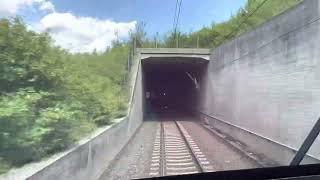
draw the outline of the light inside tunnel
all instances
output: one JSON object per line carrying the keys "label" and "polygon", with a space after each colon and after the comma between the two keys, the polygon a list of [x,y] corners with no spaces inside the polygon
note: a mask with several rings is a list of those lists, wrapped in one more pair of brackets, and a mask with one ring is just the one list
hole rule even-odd
{"label": "light inside tunnel", "polygon": [[201,82],[208,61],[200,58],[184,57],[153,57],[151,58],[143,59],[142,64],[144,87],[145,96],[144,101],[145,106],[144,111],[147,119],[153,116],[172,115],[177,115],[181,114],[186,115],[191,115],[192,113],[197,107],[199,100],[199,95],[201,92]]}

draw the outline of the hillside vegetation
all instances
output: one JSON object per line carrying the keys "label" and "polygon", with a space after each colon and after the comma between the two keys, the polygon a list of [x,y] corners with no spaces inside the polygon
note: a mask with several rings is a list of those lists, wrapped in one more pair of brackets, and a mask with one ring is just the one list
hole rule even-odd
{"label": "hillside vegetation", "polygon": [[[177,30],[176,32],[169,32],[165,39],[157,41],[157,47],[162,47],[173,48],[177,47],[176,39],[177,36],[179,40],[178,47],[181,48],[213,48],[218,46],[223,43],[240,35],[241,34],[250,30],[274,16],[279,14],[296,4],[303,0],[248,0],[245,6],[239,10],[236,14],[231,16],[230,20],[220,23],[213,23],[209,26],[203,28],[198,31],[188,33],[184,33]],[[156,37],[147,39],[143,45],[143,47],[155,47],[156,42],[155,41]]]}
{"label": "hillside vegetation", "polygon": [[[136,31],[132,33],[129,42],[114,42],[112,47],[101,53],[71,54],[66,51],[54,46],[49,35],[45,33],[36,33],[27,29],[25,24],[18,18],[0,20],[0,173],[5,172],[12,167],[17,167],[29,162],[37,160],[67,148],[88,133],[98,127],[112,123],[112,119],[125,115],[127,107],[127,62],[133,43],[138,47],[155,47],[156,41],[146,38],[146,34],[143,30],[143,24],[137,27]],[[270,0],[258,11],[249,18],[241,27],[237,28],[249,13],[253,11],[263,0],[248,0],[246,6],[242,9],[228,21],[206,27],[198,31],[189,33],[179,33],[179,47],[191,47],[212,48],[250,29],[299,2],[295,0]],[[167,37],[157,43],[157,47],[175,47],[175,33],[169,33]],[[234,29],[237,29],[233,34]]]}
{"label": "hillside vegetation", "polygon": [[128,55],[128,47],[124,45],[115,47],[101,54],[72,54],[52,46],[52,42],[48,34],[38,34],[28,30],[19,18],[11,20],[4,19],[0,20],[0,164],[0,168],[2,172],[12,166],[18,166],[64,149],[98,126],[111,123],[112,119],[125,115],[126,107],[126,91],[124,85]]}

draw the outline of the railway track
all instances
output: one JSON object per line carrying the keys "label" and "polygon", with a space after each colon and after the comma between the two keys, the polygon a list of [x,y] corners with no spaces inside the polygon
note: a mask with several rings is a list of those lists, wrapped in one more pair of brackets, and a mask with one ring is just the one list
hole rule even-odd
{"label": "railway track", "polygon": [[157,131],[152,156],[150,167],[150,171],[149,175],[152,177],[157,176],[165,176],[176,175],[189,174],[214,171],[210,163],[206,158],[192,138],[184,128],[178,121],[161,121],[160,126]]}

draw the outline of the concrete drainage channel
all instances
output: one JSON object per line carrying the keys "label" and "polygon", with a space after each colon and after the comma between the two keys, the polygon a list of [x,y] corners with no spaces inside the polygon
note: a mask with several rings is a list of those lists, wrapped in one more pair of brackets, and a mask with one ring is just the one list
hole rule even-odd
{"label": "concrete drainage channel", "polygon": [[248,150],[247,146],[238,141],[231,137],[221,132],[213,127],[206,124],[201,124],[201,126],[202,126],[215,136],[219,138],[225,143],[229,145],[230,147],[231,148],[237,151],[246,156],[250,160],[254,163],[256,164],[260,167],[269,167],[280,166],[280,164],[273,161],[269,159],[262,155],[260,155],[249,150]]}
{"label": "concrete drainage channel", "polygon": [[153,177],[158,176],[165,176],[187,174],[206,172],[214,171],[212,167],[209,162],[204,155],[188,133],[180,123],[176,121],[161,121],[161,127],[157,130],[152,157],[149,176]]}

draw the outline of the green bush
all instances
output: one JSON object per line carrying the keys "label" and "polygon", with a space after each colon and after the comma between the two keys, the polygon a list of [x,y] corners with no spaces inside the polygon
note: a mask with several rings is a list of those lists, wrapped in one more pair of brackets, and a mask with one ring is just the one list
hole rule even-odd
{"label": "green bush", "polygon": [[7,162],[0,158],[0,174],[7,172],[11,167],[11,165],[7,163]]}
{"label": "green bush", "polygon": [[15,93],[8,93],[5,95],[0,97],[0,124],[1,122],[0,130],[1,134],[0,135],[0,156],[7,161],[10,161],[13,165],[17,165],[25,163],[37,158],[34,146],[33,147],[34,142],[30,136],[30,129],[32,129],[35,122],[36,114],[34,110],[37,101],[41,99],[42,95],[41,93],[36,93],[29,89],[21,89]]}
{"label": "green bush", "polygon": [[38,34],[28,30],[19,18],[11,19],[0,19],[0,173],[4,172],[12,166],[20,166],[24,164],[62,150],[66,148],[100,125],[110,124],[112,118],[118,117],[125,108],[126,101],[124,81],[126,74],[126,64],[128,48],[122,45],[101,54],[71,54],[52,45],[50,37],[46,33]]}

